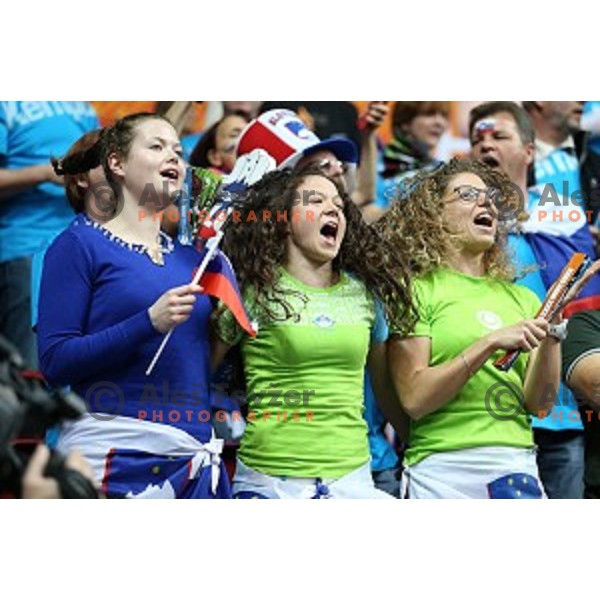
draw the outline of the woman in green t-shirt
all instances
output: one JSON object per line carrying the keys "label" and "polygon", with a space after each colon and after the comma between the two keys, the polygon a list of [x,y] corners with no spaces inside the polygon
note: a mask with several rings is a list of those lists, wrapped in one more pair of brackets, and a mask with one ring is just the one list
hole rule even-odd
{"label": "woman in green t-shirt", "polygon": [[[241,443],[234,482],[234,497],[295,498],[374,498],[387,496],[374,488],[369,467],[370,459],[364,411],[364,369],[368,364],[387,418],[400,429],[403,417],[387,377],[385,320],[379,301],[384,305],[394,327],[407,334],[417,318],[410,299],[408,274],[403,256],[364,223],[359,211],[339,185],[315,169],[298,172],[281,171],[269,174],[251,189],[241,210],[234,214],[223,248],[232,261],[249,311],[258,326],[258,336],[252,339],[240,330],[228,310],[217,316],[213,366],[217,365],[229,348],[240,343],[248,400],[248,424]],[[399,312],[387,309],[399,306]]]}
{"label": "woman in green t-shirt", "polygon": [[[520,200],[506,175],[495,172],[482,163],[466,159],[454,159],[431,174],[414,180],[409,196],[399,201],[378,226],[385,238],[403,248],[411,260],[414,275],[413,289],[420,319],[410,336],[394,329],[388,347],[392,380],[405,410],[411,418],[409,448],[405,456],[404,495],[411,498],[542,498],[544,494],[538,475],[529,415],[549,410],[555,399],[560,377],[560,340],[549,334],[556,332],[545,319],[535,318],[540,302],[530,290],[515,284],[506,252],[507,219]],[[492,363],[511,349],[523,352],[509,372],[499,371]]]}

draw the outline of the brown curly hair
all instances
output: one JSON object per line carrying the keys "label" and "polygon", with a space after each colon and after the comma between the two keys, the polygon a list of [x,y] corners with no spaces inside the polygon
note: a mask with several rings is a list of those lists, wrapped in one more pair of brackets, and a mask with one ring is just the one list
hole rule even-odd
{"label": "brown curly hair", "polygon": [[[434,170],[419,174],[407,181],[403,188],[406,192],[395,201],[392,208],[375,225],[380,235],[400,249],[403,255],[409,257],[411,270],[414,276],[423,276],[437,268],[449,266],[448,259],[455,250],[455,242],[452,234],[443,221],[444,202],[443,197],[451,180],[460,173],[472,173],[480,177],[488,187],[501,191],[501,200],[504,206],[518,205],[521,201],[513,184],[505,173],[494,170],[479,160],[463,158],[455,158]],[[507,228],[499,223],[495,244],[484,253],[484,268],[487,275],[504,280],[513,281],[515,276],[514,269],[507,252]]]}
{"label": "brown curly hair", "polygon": [[[411,298],[409,272],[405,256],[390,242],[381,237],[373,227],[365,223],[359,210],[339,184],[313,167],[308,167],[297,172],[286,170],[269,173],[250,189],[240,208],[240,219],[227,228],[222,249],[231,259],[242,290],[252,286],[256,305],[271,320],[283,320],[299,318],[292,305],[286,298],[292,293],[288,290],[283,290],[279,284],[279,270],[285,261],[286,239],[289,234],[288,224],[281,219],[272,218],[251,220],[248,216],[252,210],[255,215],[267,210],[272,214],[291,214],[294,204],[298,202],[297,190],[308,176],[324,177],[333,183],[344,202],[343,211],[347,222],[346,233],[337,256],[333,262],[333,269],[338,272],[342,270],[351,274],[364,283],[367,289],[383,303],[390,325],[396,330],[409,334],[416,321],[416,311]],[[284,317],[269,307],[272,302],[283,309]]]}

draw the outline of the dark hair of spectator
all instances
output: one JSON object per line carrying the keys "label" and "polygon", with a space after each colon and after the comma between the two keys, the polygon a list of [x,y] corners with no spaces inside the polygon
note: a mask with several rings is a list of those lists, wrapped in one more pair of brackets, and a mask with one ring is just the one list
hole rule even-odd
{"label": "dark hair of spectator", "polygon": [[64,176],[66,196],[75,213],[85,212],[85,198],[88,188],[80,183],[87,173],[101,164],[101,142],[103,130],[98,129],[86,133],[73,144],[62,159],[52,158],[51,161],[56,174]]}
{"label": "dark hair of spectator", "polygon": [[128,156],[135,136],[137,126],[147,120],[162,120],[170,124],[169,120],[163,116],[153,113],[142,112],[125,116],[114,123],[111,127],[107,129],[102,137],[102,163],[108,179],[111,183],[115,183],[115,178],[108,164],[108,158],[111,154],[115,153],[124,158]]}
{"label": "dark hair of spectator", "polygon": [[[290,234],[288,220],[263,219],[256,222],[249,218],[249,214],[292,214],[294,205],[298,200],[297,191],[308,177],[318,177],[331,181],[343,203],[343,211],[346,221],[346,231],[338,255],[333,261],[333,270],[350,272],[366,286],[383,303],[390,325],[407,334],[411,331],[416,320],[416,313],[410,293],[409,272],[406,259],[396,247],[380,237],[372,227],[366,224],[360,211],[337,181],[326,176],[310,165],[298,171],[284,170],[270,172],[251,187],[243,204],[239,206],[241,222],[228,229],[225,235],[223,249],[232,262],[242,291],[252,287],[256,306],[271,320],[300,319],[286,292],[279,286],[280,268],[285,262],[286,252],[286,241]],[[290,294],[301,298],[302,293]]]}
{"label": "dark hair of spectator", "polygon": [[471,135],[474,127],[476,123],[483,119],[491,117],[500,113],[506,113],[511,115],[516,125],[523,144],[533,143],[535,138],[535,129],[531,118],[526,110],[514,102],[508,101],[494,101],[478,105],[470,111],[469,122],[469,134]]}
{"label": "dark hair of spectator", "polygon": [[170,123],[168,119],[154,113],[135,113],[118,120],[110,127],[86,134],[72,147],[63,159],[51,159],[56,175],[64,175],[68,198],[71,205],[77,213],[85,211],[85,196],[88,190],[80,184],[82,175],[87,173],[92,169],[102,165],[107,179],[111,186],[116,198],[120,197],[120,192],[117,180],[108,165],[108,157],[115,152],[122,157],[127,157],[131,149],[137,125],[147,120],[158,119]]}
{"label": "dark hair of spectator", "polygon": [[418,116],[426,116],[441,113],[448,119],[451,104],[447,101],[397,101],[394,107],[392,117],[393,129],[395,135],[401,133],[403,126],[408,125]]}
{"label": "dark hair of spectator", "polygon": [[208,155],[210,151],[216,149],[216,141],[218,130],[225,120],[231,116],[237,116],[242,118],[249,122],[246,113],[239,111],[235,111],[225,116],[210,127],[203,135],[192,151],[189,162],[192,166],[196,167],[209,168],[213,166],[210,161]]}

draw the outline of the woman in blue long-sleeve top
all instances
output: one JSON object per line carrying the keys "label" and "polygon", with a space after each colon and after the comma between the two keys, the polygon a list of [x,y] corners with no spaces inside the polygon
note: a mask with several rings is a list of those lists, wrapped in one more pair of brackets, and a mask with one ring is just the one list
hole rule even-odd
{"label": "woman in blue long-sleeve top", "polygon": [[[126,117],[104,132],[94,152],[101,151],[103,167],[115,197],[112,218],[102,223],[90,209],[80,212],[70,227],[57,238],[46,254],[41,286],[38,323],[40,368],[51,386],[69,385],[85,399],[90,413],[64,428],[59,444],[60,449],[78,448],[93,466],[97,478],[108,497],[229,497],[229,483],[220,459],[221,441],[213,439],[210,421],[208,341],[208,322],[212,306],[200,287],[189,284],[200,257],[195,249],[182,246],[161,232],[158,211],[164,209],[182,187],[185,172],[180,141],[170,122],[156,115],[140,114]],[[150,376],[144,374],[165,333],[174,328],[173,336]]]}

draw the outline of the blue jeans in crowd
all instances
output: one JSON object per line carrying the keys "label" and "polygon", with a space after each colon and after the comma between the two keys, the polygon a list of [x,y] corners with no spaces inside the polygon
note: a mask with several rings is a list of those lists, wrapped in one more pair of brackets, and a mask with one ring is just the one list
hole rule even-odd
{"label": "blue jeans in crowd", "polygon": [[535,442],[538,447],[537,463],[541,479],[547,495],[549,499],[581,499],[584,495],[584,431],[574,430],[555,431],[540,429],[534,429]]}

